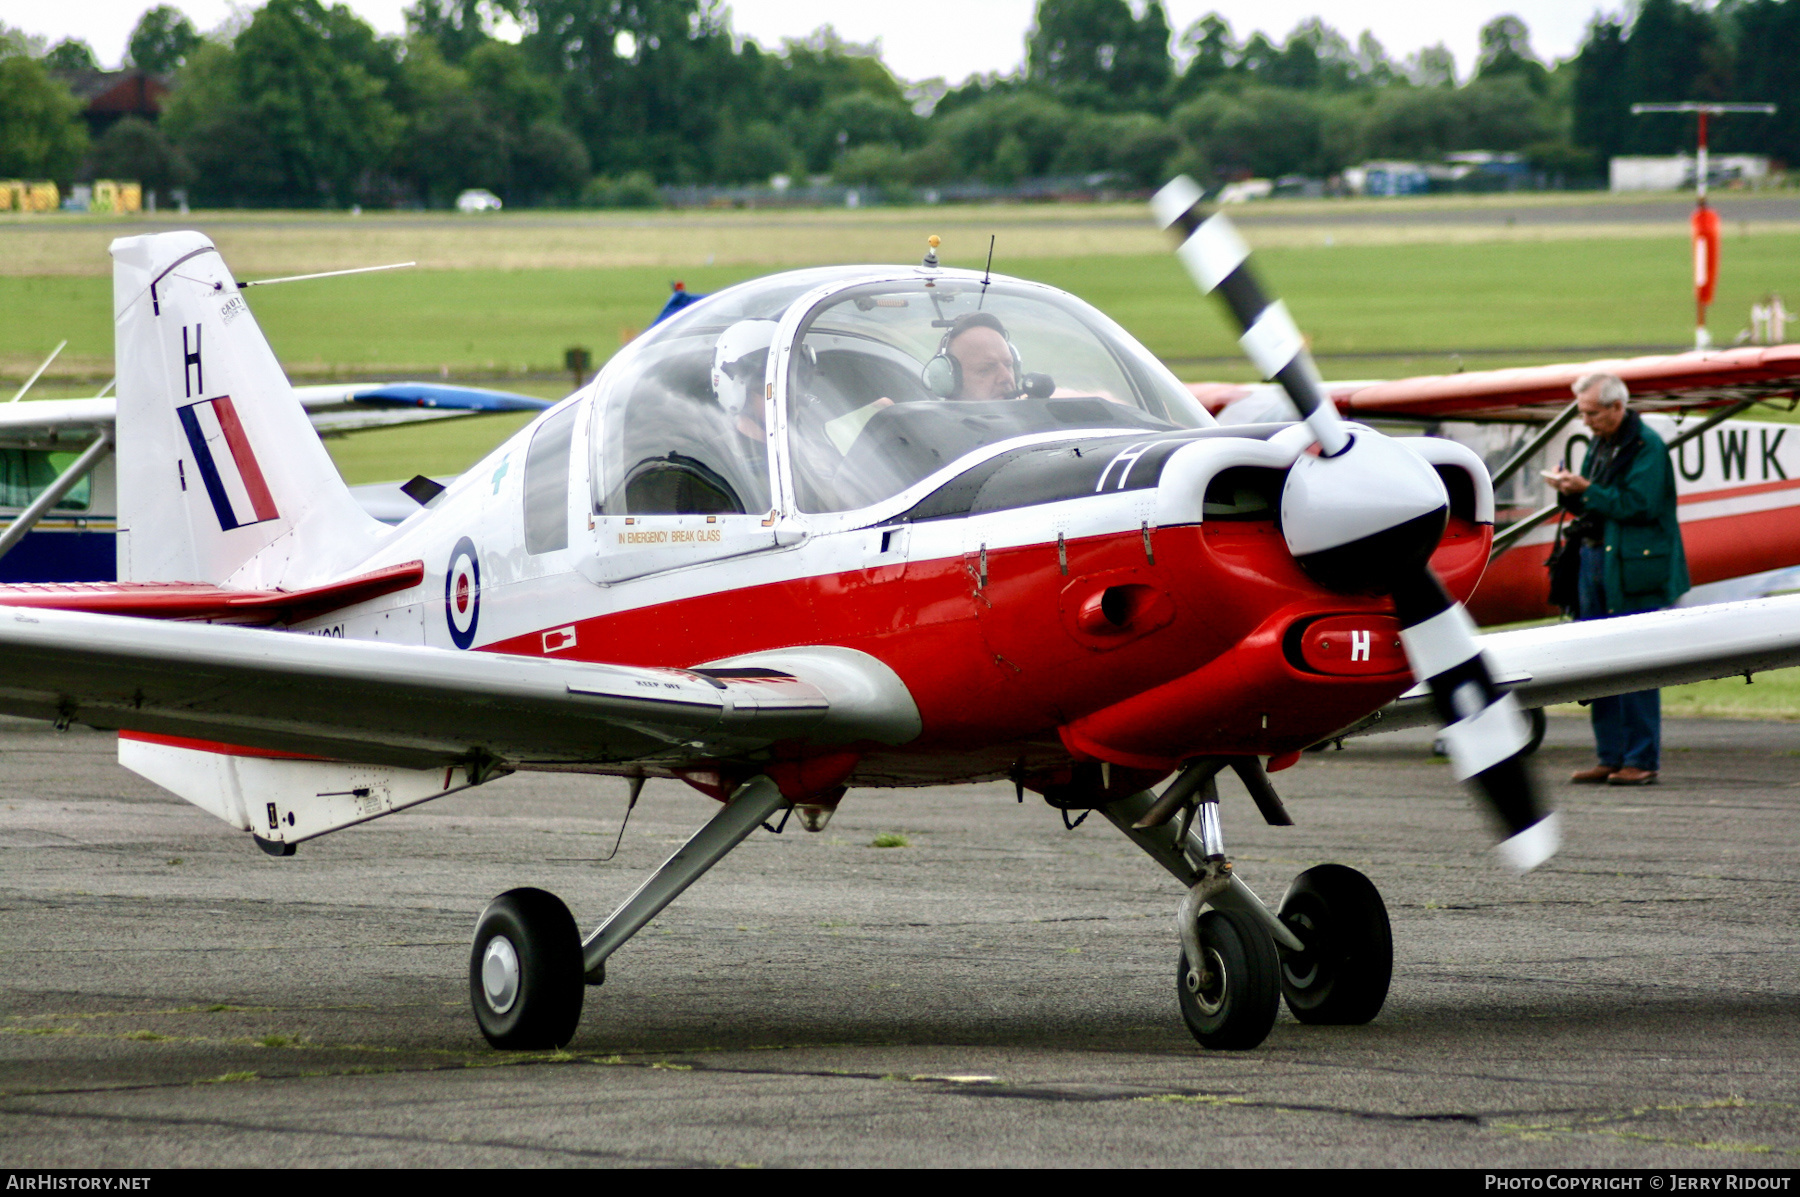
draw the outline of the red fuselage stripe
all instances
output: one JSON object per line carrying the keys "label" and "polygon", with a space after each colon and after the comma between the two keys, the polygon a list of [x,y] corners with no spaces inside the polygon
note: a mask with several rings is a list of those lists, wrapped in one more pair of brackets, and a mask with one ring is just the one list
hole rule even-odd
{"label": "red fuselage stripe", "polygon": [[[1312,615],[1391,614],[1389,600],[1327,593],[1302,574],[1272,523],[1164,528],[1155,533],[1153,562],[1138,531],[1067,541],[1065,573],[1055,542],[986,551],[984,577],[981,554],[909,561],[700,595],[579,620],[574,644],[556,650],[560,658],[630,665],[679,667],[795,645],[839,645],[866,652],[895,670],[917,704],[925,733],[908,751],[954,746],[974,749],[1035,736],[1049,740],[1062,725],[1194,672],[1230,652],[1260,627]],[[1306,700],[1267,725],[1270,751],[1282,751],[1353,721],[1393,696],[1374,691],[1410,685],[1410,678],[1364,680],[1295,673],[1288,680]],[[1454,594],[1466,595],[1481,574],[1492,535],[1485,526],[1462,525],[1441,547],[1433,562]],[[1081,609],[1113,586],[1138,589],[1144,598],[1142,629],[1107,639],[1082,633]],[[488,651],[540,657],[546,651],[542,627],[481,646]],[[1233,745],[1262,740],[1260,726],[1230,733]]]}

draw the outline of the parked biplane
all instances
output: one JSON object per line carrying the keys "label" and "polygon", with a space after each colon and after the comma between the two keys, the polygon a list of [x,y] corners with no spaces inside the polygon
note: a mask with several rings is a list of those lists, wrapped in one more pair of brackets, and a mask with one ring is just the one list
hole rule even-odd
{"label": "parked biplane", "polygon": [[193,232],[116,240],[120,582],[0,590],[0,712],[118,730],[120,762],[230,823],[276,857],[315,837],[520,770],[581,771],[634,778],[678,778],[720,800],[721,809],[588,936],[557,897],[527,888],[499,895],[479,917],[469,960],[471,999],[483,1035],[502,1048],[566,1043],[614,951],[761,824],[786,808],[819,829],[849,788],[1009,778],[1064,810],[1098,810],[1182,882],[1178,1007],[1202,1045],[1246,1049],[1266,1037],[1282,998],[1307,1022],[1364,1023],[1382,1007],[1392,966],[1388,915],[1370,879],[1338,864],[1307,869],[1272,911],[1231,871],[1214,778],[1233,768],[1272,823],[1288,819],[1269,777],[1307,747],[1374,720],[1440,722],[1454,765],[1495,817],[1504,862],[1529,870],[1557,849],[1557,822],[1534,790],[1520,707],[1800,663],[1800,600],[1780,598],[1478,637],[1462,605],[1487,566],[1495,506],[1481,457],[1443,438],[1392,438],[1341,417],[1323,395],[1292,319],[1256,287],[1241,240],[1180,180],[1156,201],[1192,272],[1243,321],[1246,352],[1293,397],[1304,420],[1222,427],[1157,360],[1096,309],[1049,286],[937,266],[838,267],[775,275],[721,291],[647,330],[603,370],[395,528],[366,516],[341,483],[211,241]]}

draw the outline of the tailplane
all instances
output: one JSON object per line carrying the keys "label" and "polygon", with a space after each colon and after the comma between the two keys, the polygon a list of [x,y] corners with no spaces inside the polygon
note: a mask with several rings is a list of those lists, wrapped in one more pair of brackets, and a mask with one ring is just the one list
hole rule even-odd
{"label": "tailplane", "polygon": [[214,244],[201,233],[185,231],[117,239],[112,244],[118,388],[117,424],[119,508],[118,577],[126,581],[200,581],[255,589],[290,588],[316,584],[361,563],[387,529],[360,510],[332,463]]}

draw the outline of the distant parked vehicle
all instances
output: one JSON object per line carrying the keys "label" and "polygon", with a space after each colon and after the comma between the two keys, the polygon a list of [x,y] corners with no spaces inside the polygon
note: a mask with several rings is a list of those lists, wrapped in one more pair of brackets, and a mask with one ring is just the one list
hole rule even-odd
{"label": "distant parked vehicle", "polygon": [[469,213],[488,211],[500,211],[504,205],[498,196],[485,189],[468,189],[460,193],[456,201],[456,207],[460,212]]}

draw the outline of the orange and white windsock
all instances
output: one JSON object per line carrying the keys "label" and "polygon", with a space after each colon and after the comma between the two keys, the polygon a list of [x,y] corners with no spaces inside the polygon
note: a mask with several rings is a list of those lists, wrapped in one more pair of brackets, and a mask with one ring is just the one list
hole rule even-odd
{"label": "orange and white windsock", "polygon": [[1694,256],[1694,278],[1696,299],[1704,323],[1704,310],[1713,302],[1719,267],[1720,235],[1720,223],[1717,211],[1708,206],[1699,206],[1694,210],[1691,221]]}

